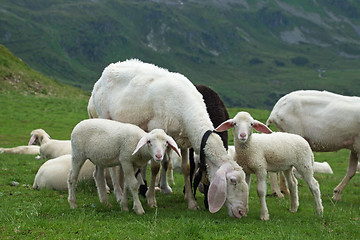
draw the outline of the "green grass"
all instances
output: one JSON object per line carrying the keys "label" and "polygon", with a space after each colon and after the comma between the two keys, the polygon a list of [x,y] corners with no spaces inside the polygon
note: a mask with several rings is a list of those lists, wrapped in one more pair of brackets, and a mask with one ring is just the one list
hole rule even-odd
{"label": "green grass", "polygon": [[[158,208],[152,209],[146,205],[146,199],[140,198],[146,213],[143,217],[136,215],[129,206],[130,212],[121,212],[114,196],[110,195],[111,207],[107,207],[99,203],[94,181],[81,182],[77,189],[77,199],[78,207],[75,211],[69,207],[66,191],[36,190],[31,187],[37,170],[45,160],[36,160],[33,156],[0,154],[0,239],[164,239],[326,239],[354,239],[358,236],[360,208],[359,175],[355,176],[345,188],[341,202],[334,202],[331,198],[333,189],[346,173],[349,151],[344,150],[333,153],[315,153],[315,159],[320,162],[328,161],[334,171],[333,175],[318,174],[314,175],[320,184],[324,209],[324,218],[316,217],[313,200],[309,190],[302,180],[299,180],[299,195],[300,207],[297,213],[289,213],[289,198],[281,199],[268,197],[267,202],[270,214],[270,220],[266,222],[260,221],[260,206],[256,192],[256,181],[253,176],[249,199],[250,212],[247,217],[240,219],[229,218],[225,207],[214,215],[203,209],[203,195],[198,193],[197,200],[202,209],[198,211],[187,210],[187,205],[183,198],[183,174],[175,173],[175,184],[172,195],[157,194]],[[73,127],[81,120],[87,117],[86,109],[87,99],[62,99],[32,96],[12,95],[0,95],[0,146],[8,147],[28,144],[30,130],[41,127],[56,139],[68,139]],[[261,110],[247,109],[257,119],[264,122],[270,112]],[[232,116],[241,109],[229,109],[230,115]],[[13,181],[19,182],[19,186],[12,186]]]}

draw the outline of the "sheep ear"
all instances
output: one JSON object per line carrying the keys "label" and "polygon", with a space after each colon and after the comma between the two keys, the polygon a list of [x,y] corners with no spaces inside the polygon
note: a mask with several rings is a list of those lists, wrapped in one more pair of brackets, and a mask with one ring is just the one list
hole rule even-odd
{"label": "sheep ear", "polygon": [[265,133],[267,134],[271,134],[272,132],[270,128],[269,128],[264,124],[259,121],[255,120],[254,120],[253,124],[253,128],[259,132]]}
{"label": "sheep ear", "polygon": [[36,139],[36,135],[31,135],[31,137],[29,141],[28,145],[32,145],[35,141]]}
{"label": "sheep ear", "polygon": [[137,145],[137,146],[132,154],[133,155],[138,152],[139,149],[146,144],[148,139],[147,140],[147,135],[144,135],[139,141]]}
{"label": "sheep ear", "polygon": [[234,123],[232,119],[230,119],[222,123],[215,129],[217,132],[221,132],[226,131],[233,127],[234,125]]}
{"label": "sheep ear", "polygon": [[224,165],[223,165],[216,171],[215,176],[212,180],[209,187],[208,194],[209,211],[212,213],[219,211],[225,202],[226,200],[227,193],[226,176],[226,172],[224,168]]}
{"label": "sheep ear", "polygon": [[175,141],[172,137],[168,136],[167,138],[167,142],[170,147],[176,152],[179,157],[181,157],[181,152],[180,154],[179,149]]}

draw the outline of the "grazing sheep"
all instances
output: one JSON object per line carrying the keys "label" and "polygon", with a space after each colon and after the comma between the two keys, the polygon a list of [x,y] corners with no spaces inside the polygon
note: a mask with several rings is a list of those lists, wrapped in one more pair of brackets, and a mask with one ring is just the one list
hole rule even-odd
{"label": "grazing sheep", "polygon": [[[218,94],[215,91],[208,87],[203,85],[195,85],[196,89],[200,92],[204,100],[205,105],[211,121],[216,126],[229,119],[229,116],[225,105]],[[203,169],[199,170],[197,165],[195,168],[194,156],[194,152],[191,148],[189,152],[190,170],[190,177],[191,183],[194,179],[194,184],[193,188],[195,197],[197,188],[199,184],[203,174],[206,175],[206,168],[203,163]],[[161,169],[161,175],[159,184],[161,192],[168,193],[172,192],[171,188],[167,182],[166,173],[168,170],[169,181],[173,183],[173,175],[171,161],[167,162],[163,160],[163,165]],[[228,147],[228,132],[217,133],[221,138],[225,149],[229,148]],[[204,194],[205,194],[204,203],[206,208],[208,209],[207,194],[208,184],[206,184]],[[196,176],[193,175],[196,174]],[[205,184],[205,182],[202,183]]]}
{"label": "grazing sheep", "polygon": [[[265,125],[258,121],[253,119],[249,113],[245,112],[239,112],[234,118],[224,122],[215,130],[220,131],[225,131],[231,128],[234,128],[235,159],[245,171],[248,184],[250,184],[250,174],[255,174],[257,178],[257,192],[260,199],[261,209],[260,220],[269,220],[269,215],[265,200],[266,192],[266,181],[267,171],[277,172],[283,171],[290,189],[291,203],[290,212],[296,212],[299,205],[298,198],[297,181],[293,175],[292,168],[295,167],[307,184],[314,198],[317,214],[322,215],[323,211],[323,207],[321,202],[319,184],[313,176],[313,165],[314,159],[313,154],[309,145],[302,137],[294,134],[282,133],[280,132],[274,133]],[[253,128],[260,132],[272,134],[259,134],[253,133]]]}
{"label": "grazing sheep", "polygon": [[15,154],[26,154],[33,155],[40,154],[40,147],[38,146],[32,145],[30,146],[19,146],[11,148],[0,148],[0,153]]}
{"label": "grazing sheep", "polygon": [[[215,91],[208,87],[203,85],[195,85],[196,89],[202,94],[207,111],[209,115],[210,119],[214,126],[217,126],[223,122],[229,119],[229,115],[225,105],[221,98]],[[208,186],[208,181],[206,177],[203,178],[202,176],[206,176],[206,167],[204,163],[200,163],[198,166],[198,171],[196,171],[195,164],[193,160],[194,158],[194,151],[193,150],[189,152],[190,156],[190,176],[192,181],[194,173],[195,174],[194,179],[193,189],[195,198],[197,188],[201,180],[204,188],[204,196],[205,194],[204,203],[207,210],[208,208],[208,203],[207,199],[209,184]],[[219,135],[226,150],[228,150],[228,131],[217,133]]]}
{"label": "grazing sheep", "polygon": [[[67,180],[71,166],[71,154],[67,154],[56,158],[48,160],[42,164],[37,173],[34,180],[33,189],[43,189],[64,190],[68,190]],[[95,167],[93,163],[88,160],[86,160],[81,169],[79,175],[79,180],[83,180],[92,179]]]}
{"label": "grazing sheep", "polygon": [[350,149],[349,166],[346,175],[340,183],[334,190],[333,199],[337,201],[341,200],[341,195],[346,185],[355,174],[358,163],[360,159],[360,101],[360,97],[354,97],[344,96],[324,91],[305,90],[307,91],[296,91],[283,96],[275,105],[267,121],[267,125],[273,124],[282,132],[287,132],[297,134],[305,138],[309,143],[313,151],[324,152],[336,151],[342,149]]}
{"label": "grazing sheep", "polygon": [[132,192],[133,200],[133,208],[137,214],[143,214],[145,213],[138,196],[138,192],[139,184],[135,174],[138,169],[146,165],[150,159],[160,162],[163,158],[168,145],[180,154],[174,140],[161,129],[155,129],[148,133],[136,126],[131,124],[120,123],[115,121],[103,119],[88,119],[81,122],[76,125],[71,134],[72,154],[72,165],[68,180],[68,186],[69,194],[68,201],[71,208],[76,208],[75,188],[79,173],[81,167],[87,159],[96,165],[94,176],[98,191],[100,201],[108,204],[108,198],[105,187],[104,168],[117,166],[121,164],[124,174],[124,191],[121,198],[121,191],[118,180],[114,178],[114,171],[110,171],[111,177],[113,181],[114,191],[116,197],[120,204],[122,210],[128,211],[128,206],[127,187]]}
{"label": "grazing sheep", "polygon": [[31,137],[29,141],[29,145],[35,144],[40,145],[40,152],[41,158],[56,158],[62,155],[69,154],[71,154],[71,144],[70,140],[57,140],[51,139],[49,135],[42,129],[36,129],[31,132]]}
{"label": "grazing sheep", "polygon": [[[191,190],[188,162],[188,148],[193,147],[196,153],[200,154],[200,147],[203,136],[209,130],[213,130],[214,128],[207,112],[202,96],[191,82],[184,76],[178,73],[174,73],[151,64],[141,62],[140,60],[133,59],[112,64],[105,68],[99,80],[95,83],[92,93],[90,106],[94,108],[97,116],[108,119],[135,124],[146,131],[150,131],[155,128],[163,128],[167,134],[173,137],[181,149],[182,161],[182,168],[185,185],[185,197],[189,209],[199,209]],[[217,134],[210,134],[204,149],[210,183],[208,199],[210,212],[216,212],[226,203],[230,216],[240,217],[246,214],[247,208],[248,187],[244,179],[245,175],[241,167],[228,156],[220,138]],[[159,167],[152,165],[152,178],[159,171]],[[153,193],[150,187],[146,197],[154,200]]]}

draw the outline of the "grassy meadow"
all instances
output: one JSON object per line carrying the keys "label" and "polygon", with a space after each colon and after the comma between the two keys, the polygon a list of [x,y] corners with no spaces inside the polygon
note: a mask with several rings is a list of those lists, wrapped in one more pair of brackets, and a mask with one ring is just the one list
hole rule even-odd
{"label": "grassy meadow", "polygon": [[[109,195],[113,207],[107,207],[99,203],[94,181],[83,182],[78,185],[77,192],[78,209],[74,210],[69,207],[66,191],[40,190],[32,189],[33,180],[38,169],[45,160],[36,160],[34,156],[20,155],[0,154],[0,239],[170,239],[354,239],[359,237],[360,213],[360,179],[359,173],[353,178],[343,192],[342,201],[336,203],[331,199],[333,188],[341,181],[347,170],[349,151],[343,150],[332,153],[315,153],[315,161],[328,161],[334,171],[334,175],[315,174],[315,178],[319,180],[324,208],[324,217],[315,216],[314,203],[310,192],[305,183],[299,179],[299,212],[289,213],[289,198],[281,199],[266,197],[271,219],[265,223],[260,220],[260,206],[256,191],[256,177],[253,178],[249,199],[250,210],[247,217],[240,219],[230,218],[225,207],[213,215],[204,209],[202,194],[197,193],[197,200],[202,210],[197,211],[187,210],[187,205],[183,198],[183,175],[177,172],[174,175],[176,184],[173,188],[173,193],[168,195],[157,193],[158,208],[152,209],[147,206],[145,198],[141,198],[146,214],[142,216],[135,215],[134,211],[122,212],[113,195]],[[11,147],[28,144],[31,130],[42,127],[53,139],[69,139],[73,127],[81,120],[87,118],[87,97],[72,99],[64,98],[54,98],[8,94],[1,94],[0,99],[0,147]],[[265,122],[270,112],[264,110],[246,109],[258,120]],[[229,109],[230,115],[234,116],[240,109]],[[12,182],[19,182],[18,186],[13,186]]]}

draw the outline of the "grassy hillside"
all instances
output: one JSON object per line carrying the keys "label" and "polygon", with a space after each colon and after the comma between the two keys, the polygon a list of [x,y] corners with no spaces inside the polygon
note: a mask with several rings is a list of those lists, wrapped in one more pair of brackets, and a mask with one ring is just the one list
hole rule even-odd
{"label": "grassy hillside", "polygon": [[359,75],[360,41],[360,22],[359,17],[360,5],[358,1],[311,0],[301,1],[238,1],[225,0],[211,1],[199,0],[179,1],[175,0],[157,1],[139,1],[117,0],[93,1],[76,0],[58,1],[16,1],[4,0],[1,7],[0,24],[0,42],[35,69],[64,83],[77,86],[87,91],[91,90],[94,82],[98,79],[102,71],[109,63],[130,58],[138,58],[183,74],[193,82],[210,86],[219,93],[229,107],[253,107],[270,109],[280,96],[297,89],[312,89],[327,90],[346,95],[360,95]]}
{"label": "grassy hillside", "polygon": [[2,45],[0,45],[0,92],[3,94],[14,93],[26,95],[31,95],[46,96],[57,97],[80,98],[85,98],[88,94],[81,90],[80,89],[63,84],[61,84],[54,80],[36,71],[31,68],[24,62],[20,59],[16,57],[6,48]]}

